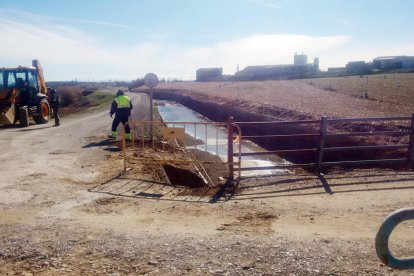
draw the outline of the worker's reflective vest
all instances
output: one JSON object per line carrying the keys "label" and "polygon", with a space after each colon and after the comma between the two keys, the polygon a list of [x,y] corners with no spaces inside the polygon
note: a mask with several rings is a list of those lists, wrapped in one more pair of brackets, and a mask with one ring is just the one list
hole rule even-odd
{"label": "worker's reflective vest", "polygon": [[116,104],[117,102],[117,107],[118,109],[123,108],[130,108],[130,101],[129,97],[125,96],[117,96],[115,99]]}

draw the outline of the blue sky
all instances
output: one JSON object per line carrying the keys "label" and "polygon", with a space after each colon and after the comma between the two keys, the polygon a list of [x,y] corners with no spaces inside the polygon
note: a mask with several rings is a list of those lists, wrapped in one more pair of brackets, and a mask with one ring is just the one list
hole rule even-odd
{"label": "blue sky", "polygon": [[0,0],[0,67],[28,65],[34,57],[43,63],[46,80],[129,80],[144,76],[147,72],[153,72],[163,78],[194,79],[196,69],[202,67],[223,67],[224,73],[234,74],[238,64],[240,68],[250,65],[291,64],[295,52],[308,54],[310,63],[314,57],[319,57],[321,68],[343,66],[349,61],[363,60],[370,61],[377,56],[390,55],[414,55],[414,1],[408,0],[257,0],[117,0]]}

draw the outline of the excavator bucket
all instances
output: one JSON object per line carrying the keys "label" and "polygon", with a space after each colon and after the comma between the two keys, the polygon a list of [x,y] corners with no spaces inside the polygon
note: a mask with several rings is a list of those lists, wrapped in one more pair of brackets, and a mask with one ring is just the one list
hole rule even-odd
{"label": "excavator bucket", "polygon": [[0,112],[0,125],[9,125],[14,123],[15,117],[15,105],[13,104],[6,110],[2,110],[4,111]]}

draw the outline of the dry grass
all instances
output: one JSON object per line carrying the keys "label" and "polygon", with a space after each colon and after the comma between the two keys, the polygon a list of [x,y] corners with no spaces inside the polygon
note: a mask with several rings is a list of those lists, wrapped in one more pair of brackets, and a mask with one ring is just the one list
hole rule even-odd
{"label": "dry grass", "polygon": [[325,78],[306,80],[301,80],[304,82],[319,89],[331,90],[338,93],[360,98],[367,98],[375,101],[393,103],[399,104],[403,103],[414,106],[414,74],[389,74],[385,75],[357,76],[346,77]]}
{"label": "dry grass", "polygon": [[375,75],[367,77],[358,77],[360,76],[295,80],[264,81],[258,82],[217,82],[199,83],[195,82],[165,83],[160,84],[157,88],[170,90],[171,89],[184,90],[191,94],[196,93],[205,97],[214,98],[218,101],[244,101],[262,106],[272,106],[291,110],[308,116],[317,117],[323,116],[344,118],[357,117],[391,116],[406,115],[411,115],[414,108],[414,74],[389,74],[385,75]]}
{"label": "dry grass", "polygon": [[77,86],[63,86],[56,89],[59,93],[60,97],[60,103],[62,107],[66,107],[71,105],[81,98],[82,94],[81,91],[81,87]]}

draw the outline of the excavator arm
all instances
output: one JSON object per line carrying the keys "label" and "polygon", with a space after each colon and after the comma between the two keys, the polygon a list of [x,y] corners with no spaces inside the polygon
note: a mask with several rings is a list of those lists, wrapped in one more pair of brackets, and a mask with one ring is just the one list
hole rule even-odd
{"label": "excavator arm", "polygon": [[47,93],[47,88],[45,80],[43,74],[43,69],[39,61],[37,60],[33,60],[31,65],[37,69],[37,75],[39,86],[39,92],[46,95]]}

